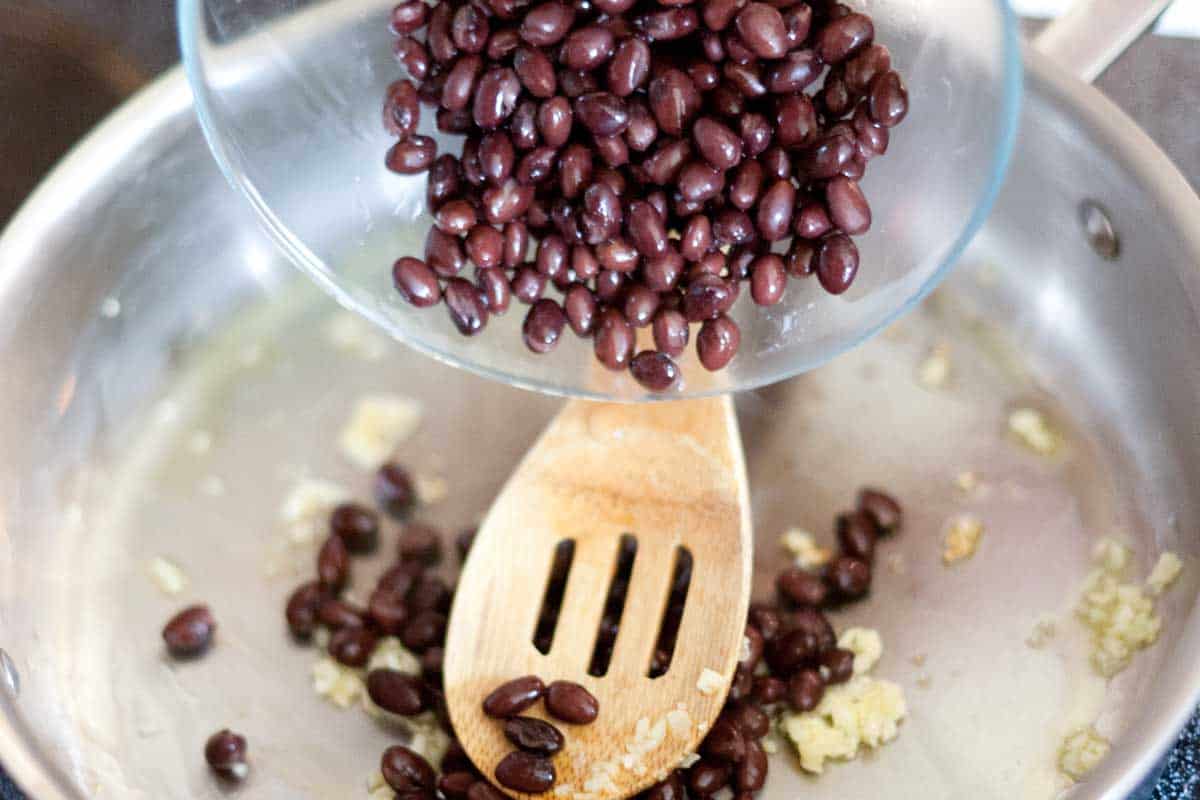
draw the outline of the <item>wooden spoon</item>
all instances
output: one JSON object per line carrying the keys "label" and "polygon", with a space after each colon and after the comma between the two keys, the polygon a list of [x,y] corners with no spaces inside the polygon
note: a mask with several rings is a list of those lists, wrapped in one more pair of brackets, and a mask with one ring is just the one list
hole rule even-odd
{"label": "wooden spoon", "polygon": [[[455,597],[446,642],[444,682],[450,718],[469,757],[494,782],[497,763],[516,747],[503,736],[504,722],[484,715],[481,701],[500,684],[525,675],[576,682],[599,700],[599,717],[589,725],[570,725],[550,719],[540,701],[523,714],[552,720],[566,736],[566,745],[553,759],[558,795],[596,800],[627,797],[661,779],[696,749],[721,709],[739,657],[751,588],[752,535],[744,460],[732,401],[722,398],[635,405],[569,401],[526,456],[492,506],[475,539]],[[636,536],[637,547],[616,643],[606,675],[587,674],[623,534]],[[648,676],[680,548],[693,556],[692,576],[669,670],[655,679]],[[532,641],[558,543],[573,539],[574,553],[551,646],[544,655]]]}

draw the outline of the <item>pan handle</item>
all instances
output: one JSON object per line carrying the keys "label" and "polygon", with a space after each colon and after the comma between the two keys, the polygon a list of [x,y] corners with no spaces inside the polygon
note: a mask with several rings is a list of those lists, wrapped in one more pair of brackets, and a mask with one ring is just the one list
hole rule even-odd
{"label": "pan handle", "polygon": [[1063,15],[1051,23],[1034,38],[1033,45],[1038,50],[1085,81],[1091,83],[1137,39],[1147,30],[1170,4],[1172,0],[1075,0]]}

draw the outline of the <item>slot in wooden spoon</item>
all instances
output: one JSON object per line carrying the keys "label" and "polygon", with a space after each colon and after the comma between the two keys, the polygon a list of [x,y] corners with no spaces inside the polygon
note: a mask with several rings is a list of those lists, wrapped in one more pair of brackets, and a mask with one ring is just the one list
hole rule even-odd
{"label": "slot in wooden spoon", "polygon": [[[632,405],[569,401],[525,457],[489,511],[475,539],[455,597],[446,642],[444,682],[450,718],[471,761],[494,781],[497,762],[515,748],[503,735],[503,722],[483,715],[482,700],[503,682],[532,673],[545,681],[568,680],[585,686],[599,701],[599,717],[590,725],[555,724],[566,734],[566,746],[553,759],[561,792],[602,800],[629,796],[664,777],[695,749],[720,711],[739,656],[751,587],[752,535],[744,460],[732,401],[726,398]],[[635,536],[637,548],[611,661],[604,676],[588,672],[623,536]],[[654,679],[649,674],[680,548],[687,548],[693,559],[691,580],[669,669]],[[557,545],[567,539],[575,546],[557,623],[548,653],[540,653],[533,641]],[[721,677],[718,690],[701,691],[701,676],[710,670]],[[540,702],[524,714],[548,718]]]}

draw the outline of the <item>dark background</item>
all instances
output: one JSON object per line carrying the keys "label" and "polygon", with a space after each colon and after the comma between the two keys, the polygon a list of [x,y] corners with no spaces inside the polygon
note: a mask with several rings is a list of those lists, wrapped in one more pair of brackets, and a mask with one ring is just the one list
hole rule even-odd
{"label": "dark background", "polygon": [[[123,98],[178,61],[173,2],[166,0],[0,0],[0,228],[9,218],[40,179],[69,148]],[[1159,143],[1195,187],[1200,185],[1200,41],[1149,36],[1136,43],[1097,83]],[[1160,800],[1195,800],[1200,797],[1200,721],[1194,719],[1169,758],[1162,779],[1145,796]],[[17,800],[21,797],[0,768],[0,800]]]}

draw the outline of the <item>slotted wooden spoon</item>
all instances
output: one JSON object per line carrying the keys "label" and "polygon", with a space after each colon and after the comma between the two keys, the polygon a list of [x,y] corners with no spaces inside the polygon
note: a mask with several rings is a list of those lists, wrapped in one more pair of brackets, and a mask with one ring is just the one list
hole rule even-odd
{"label": "slotted wooden spoon", "polygon": [[[732,401],[723,398],[631,405],[569,401],[525,457],[490,510],[475,539],[455,597],[446,642],[444,685],[451,720],[471,761],[494,781],[496,763],[515,748],[503,735],[503,722],[483,715],[481,701],[502,682],[529,674],[582,684],[599,700],[599,717],[590,725],[578,726],[555,722],[566,736],[566,746],[553,759],[560,791],[606,798],[627,797],[664,777],[697,747],[720,710],[739,656],[751,588],[752,536],[744,458]],[[596,678],[587,672],[624,533],[636,537],[637,549],[613,654],[606,674]],[[671,664],[664,676],[648,677],[680,546],[693,554],[692,576]],[[551,647],[545,656],[532,643],[556,548],[562,540],[574,540],[575,550]],[[630,755],[629,746],[654,740],[653,731],[677,708],[661,742],[643,754]],[[722,677],[719,690],[704,692],[698,687],[707,669]],[[548,718],[540,702],[524,714]],[[608,772],[612,782],[595,779],[599,771]]]}

